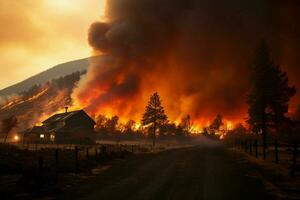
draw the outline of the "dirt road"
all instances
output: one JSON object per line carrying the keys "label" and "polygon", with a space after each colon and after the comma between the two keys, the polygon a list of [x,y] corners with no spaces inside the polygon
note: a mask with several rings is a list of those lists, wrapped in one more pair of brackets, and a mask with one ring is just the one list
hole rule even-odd
{"label": "dirt road", "polygon": [[141,200],[178,199],[191,200],[189,199],[210,200],[237,200],[270,199],[264,190],[262,184],[259,180],[252,178],[247,175],[250,167],[243,163],[239,157],[233,155],[229,152],[221,147],[194,147],[182,149],[172,150],[159,153],[142,155],[134,155],[123,160],[118,160],[111,163],[111,168],[103,172],[92,178],[88,178],[80,184],[65,191],[57,199],[89,199],[94,200],[103,199],[107,200],[112,199],[128,199],[132,200],[137,199]]}

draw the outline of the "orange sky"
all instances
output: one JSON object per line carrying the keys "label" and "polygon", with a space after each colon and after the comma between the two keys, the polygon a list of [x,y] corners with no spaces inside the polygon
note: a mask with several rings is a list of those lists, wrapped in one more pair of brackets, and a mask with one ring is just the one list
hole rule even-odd
{"label": "orange sky", "polygon": [[0,89],[11,85],[57,64],[76,59],[87,57],[91,55],[91,50],[87,42],[87,32],[91,23],[101,17],[99,10],[104,10],[105,0],[0,0],[0,23],[1,27],[0,36]]}

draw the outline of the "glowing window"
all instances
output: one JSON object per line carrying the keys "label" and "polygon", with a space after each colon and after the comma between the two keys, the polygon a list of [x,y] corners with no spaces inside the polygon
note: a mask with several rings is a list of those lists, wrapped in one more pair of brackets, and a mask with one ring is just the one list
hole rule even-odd
{"label": "glowing window", "polygon": [[52,135],[50,135],[50,140],[53,141],[55,140],[55,135],[50,134]]}

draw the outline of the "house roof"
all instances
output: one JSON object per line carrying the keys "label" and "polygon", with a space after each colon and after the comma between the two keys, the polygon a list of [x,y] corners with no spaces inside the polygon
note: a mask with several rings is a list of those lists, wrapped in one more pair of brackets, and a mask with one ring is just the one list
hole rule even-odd
{"label": "house roof", "polygon": [[46,120],[41,123],[45,124],[57,122],[63,122],[68,119],[69,119],[74,116],[78,114],[82,113],[86,115],[94,122],[85,112],[84,110],[78,110],[76,111],[68,112],[57,114],[56,114],[52,116]]}

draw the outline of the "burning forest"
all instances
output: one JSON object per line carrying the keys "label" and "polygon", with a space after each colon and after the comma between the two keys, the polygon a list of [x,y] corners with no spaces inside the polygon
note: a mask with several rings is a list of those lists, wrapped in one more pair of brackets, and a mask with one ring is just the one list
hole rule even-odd
{"label": "burning forest", "polygon": [[[72,95],[74,102],[96,116],[100,114],[108,117],[117,116],[124,122],[130,120],[140,121],[149,96],[156,91],[161,95],[167,113],[171,122],[178,122],[185,116],[190,115],[197,128],[201,129],[210,124],[217,114],[222,114],[226,120],[228,125],[243,123],[247,117],[247,110],[246,99],[251,87],[250,64],[261,39],[265,38],[270,45],[275,59],[289,74],[292,84],[299,85],[297,78],[298,71],[296,67],[299,64],[295,55],[287,53],[297,48],[290,39],[298,30],[278,30],[277,26],[286,24],[291,17],[297,11],[289,13],[285,18],[278,18],[277,13],[286,13],[288,5],[282,6],[279,2],[272,5],[275,13],[267,12],[268,5],[256,1],[249,4],[233,2],[231,7],[225,6],[225,2],[215,5],[214,1],[174,1],[166,0],[161,3],[153,1],[119,1],[109,0],[106,5],[105,18],[92,24],[88,33],[88,40],[96,55],[101,55],[92,59],[88,73],[78,84]],[[299,94],[293,100],[289,110],[290,114],[294,112],[299,102]],[[267,19],[274,19],[275,23],[270,23],[264,16],[260,16],[258,12],[263,12]],[[256,10],[249,5],[260,5],[262,11]],[[253,12],[253,17],[241,11]],[[280,34],[285,40],[277,40]],[[227,18],[222,17],[224,12],[228,14]],[[207,12],[213,14],[208,17]]]}
{"label": "burning forest", "polygon": [[[38,99],[41,112],[30,111],[20,114],[21,119],[30,120],[29,124],[35,124],[53,114],[63,110],[66,105],[72,110],[85,109],[95,120],[103,116],[108,119],[117,116],[121,125],[133,120],[137,123],[136,127],[141,127],[141,120],[149,97],[155,92],[160,93],[169,122],[178,125],[188,115],[193,123],[193,132],[203,132],[205,127],[208,128],[218,114],[222,115],[224,123],[223,129],[231,129],[240,123],[245,124],[248,108],[246,102],[251,86],[251,63],[261,39],[265,39],[270,46],[272,57],[288,75],[292,84],[298,86],[298,61],[295,54],[289,53],[298,51],[293,39],[298,28],[282,30],[277,26],[284,26],[297,12],[288,5],[278,2],[272,4],[271,8],[265,3],[258,1],[243,3],[233,2],[229,8],[225,2],[216,5],[214,1],[195,1],[165,0],[161,3],[146,0],[138,1],[129,1],[107,0],[104,18],[91,24],[88,33],[88,43],[93,49],[93,55],[90,59],[90,65],[86,75],[73,82],[66,92],[62,89],[53,92],[49,86],[44,86],[37,92],[30,97],[15,97],[2,106],[1,110],[13,110],[27,102],[33,102]],[[299,94],[292,99],[287,115],[292,116],[299,103]],[[44,95],[52,98],[43,103]],[[34,113],[35,117],[26,117],[33,115],[27,113]],[[263,10],[256,10],[259,6]],[[228,13],[224,19],[224,13]],[[284,39],[279,40],[279,36]]]}
{"label": "burning forest", "polygon": [[78,72],[67,76],[58,78],[51,81],[43,85],[36,85],[32,86],[29,90],[17,95],[10,97],[6,100],[2,100],[4,101],[0,107],[0,117],[2,120],[13,116],[18,119],[17,132],[21,132],[25,130],[34,125],[38,124],[44,120],[48,116],[61,110],[70,102],[71,94],[73,88],[75,83],[78,82],[82,73]]}
{"label": "burning forest", "polygon": [[4,28],[0,31],[1,72],[0,93],[0,199],[217,199],[244,200],[263,199],[300,199],[299,159],[300,123],[300,64],[299,60],[300,34],[299,24],[300,2],[292,0],[134,0],[48,0],[36,1],[2,0],[0,4],[0,23]]}

